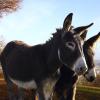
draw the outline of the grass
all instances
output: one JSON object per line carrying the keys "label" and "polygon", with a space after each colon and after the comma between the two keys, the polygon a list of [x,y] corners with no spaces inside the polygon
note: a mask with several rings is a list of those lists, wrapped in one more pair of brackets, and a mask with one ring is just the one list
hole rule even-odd
{"label": "grass", "polygon": [[78,86],[78,91],[91,93],[93,94],[97,94],[100,95],[100,87],[96,87],[86,86]]}
{"label": "grass", "polygon": [[78,86],[77,89],[76,96],[76,100],[100,100],[100,87],[96,87],[86,86]]}
{"label": "grass", "polygon": [[[76,96],[76,100],[100,100],[100,86],[99,85],[95,85],[91,86],[92,85],[87,86],[83,85],[78,85],[77,88]],[[7,94],[7,88],[6,83],[3,79],[3,75],[1,73],[0,75],[0,100],[8,100],[8,94],[7,96],[8,92]],[[24,100],[31,100],[31,92],[30,91],[26,91],[26,99]],[[100,83],[100,78],[99,76],[98,81],[95,82]],[[15,92],[16,94],[16,91]]]}

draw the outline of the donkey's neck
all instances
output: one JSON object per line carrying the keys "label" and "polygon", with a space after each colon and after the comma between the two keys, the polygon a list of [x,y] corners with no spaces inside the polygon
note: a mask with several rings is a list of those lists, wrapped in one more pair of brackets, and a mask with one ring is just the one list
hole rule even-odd
{"label": "donkey's neck", "polygon": [[62,66],[62,64],[59,59],[58,54],[59,42],[58,41],[54,41],[56,42],[55,44],[52,40],[51,42],[53,43],[49,43],[49,42],[45,44],[45,47],[47,55],[48,55],[46,61],[47,59],[47,65],[49,73],[51,74],[56,72],[58,68]]}

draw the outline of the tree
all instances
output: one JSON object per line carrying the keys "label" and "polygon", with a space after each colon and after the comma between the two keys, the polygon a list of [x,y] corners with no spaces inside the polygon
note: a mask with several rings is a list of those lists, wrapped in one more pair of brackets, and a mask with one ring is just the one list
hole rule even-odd
{"label": "tree", "polygon": [[3,36],[1,34],[0,39],[0,55],[5,45],[5,42]]}
{"label": "tree", "polygon": [[1,18],[3,14],[12,13],[10,12],[16,11],[19,7],[19,5],[22,0],[0,0],[0,16]]}

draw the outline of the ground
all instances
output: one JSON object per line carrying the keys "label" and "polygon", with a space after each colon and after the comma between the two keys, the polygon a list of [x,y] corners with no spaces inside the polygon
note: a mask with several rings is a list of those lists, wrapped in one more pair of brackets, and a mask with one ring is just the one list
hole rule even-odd
{"label": "ground", "polygon": [[[78,85],[76,95],[76,100],[100,100],[100,85],[98,85],[98,82],[100,83],[100,81],[99,82],[98,80],[100,80],[100,78],[100,77],[99,77],[97,81],[97,86],[96,87],[93,82],[93,84],[88,84],[86,87],[84,84]],[[7,93],[7,89],[6,82],[4,80],[2,75],[0,75],[0,100],[9,100],[8,97]],[[31,92],[30,91],[26,91],[26,95],[25,100],[31,100]],[[16,90],[16,85],[14,90],[16,94],[17,88]],[[96,82],[95,83],[96,85]]]}

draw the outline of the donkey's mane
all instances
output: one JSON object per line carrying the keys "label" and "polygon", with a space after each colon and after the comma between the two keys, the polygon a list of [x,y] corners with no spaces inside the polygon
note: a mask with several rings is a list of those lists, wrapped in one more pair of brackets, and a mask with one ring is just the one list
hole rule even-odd
{"label": "donkey's mane", "polygon": [[46,44],[52,44],[52,45],[56,43],[56,41],[60,38],[62,29],[58,28],[57,28],[55,33],[52,33],[52,37],[50,37],[50,39],[46,41]]}

